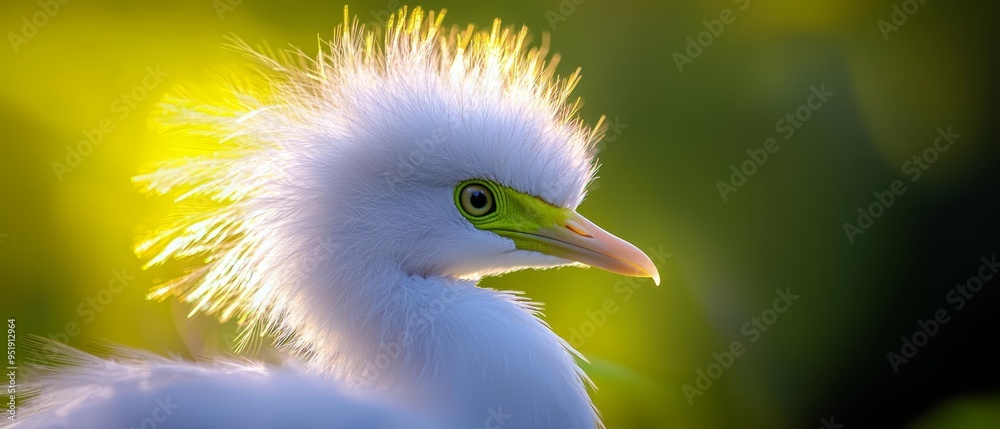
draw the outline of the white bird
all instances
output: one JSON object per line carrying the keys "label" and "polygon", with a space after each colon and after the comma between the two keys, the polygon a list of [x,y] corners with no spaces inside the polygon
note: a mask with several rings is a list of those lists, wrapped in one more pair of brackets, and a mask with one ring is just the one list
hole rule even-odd
{"label": "white bird", "polygon": [[493,24],[487,31],[442,27],[443,13],[401,10],[388,22],[383,43],[346,14],[343,25],[315,58],[296,51],[262,53],[236,41],[258,64],[264,78],[252,85],[232,85],[232,99],[214,104],[179,97],[168,102],[169,121],[213,140],[218,147],[206,155],[166,161],[134,179],[146,192],[174,196],[178,211],[135,250],[152,265],[198,257],[201,264],[182,278],[154,289],[151,299],[174,295],[223,321],[236,316],[251,334],[270,333],[295,360],[280,368],[245,362],[192,363],[121,350],[106,360],[64,347],[53,358],[64,365],[36,376],[37,398],[15,427],[140,428],[592,428],[604,426],[587,393],[589,381],[573,359],[579,355],[538,317],[538,306],[517,293],[476,287],[480,278],[528,268],[588,265],[627,275],[659,278],[656,267],[642,251],[596,226],[576,212],[596,171],[595,148],[604,127],[585,125],[569,97],[580,71],[560,79],[545,46],[528,47],[527,30]]}

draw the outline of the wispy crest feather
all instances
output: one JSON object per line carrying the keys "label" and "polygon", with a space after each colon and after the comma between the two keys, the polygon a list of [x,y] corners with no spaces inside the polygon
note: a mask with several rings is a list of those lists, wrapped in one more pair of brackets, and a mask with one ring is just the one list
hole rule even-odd
{"label": "wispy crest feather", "polygon": [[578,138],[567,141],[571,151],[590,158],[603,133],[603,116],[594,127],[586,127],[577,115],[579,100],[570,101],[570,94],[580,78],[579,69],[565,79],[555,73],[558,56],[549,56],[547,36],[541,46],[529,47],[527,28],[504,27],[497,19],[489,29],[442,27],[444,13],[424,12],[418,7],[409,12],[404,8],[389,18],[382,43],[344,9],[344,22],[315,57],[293,48],[276,52],[266,47],[255,49],[235,38],[232,47],[248,55],[258,66],[263,82],[231,85],[231,101],[209,105],[195,99],[176,96],[165,101],[161,124],[218,142],[211,155],[169,160],[153,165],[150,171],[132,179],[147,193],[172,196],[177,209],[168,222],[137,243],[135,250],[149,268],[172,259],[201,261],[185,275],[154,288],[148,295],[149,300],[175,296],[193,305],[191,312],[212,313],[223,321],[236,317],[249,331],[275,329],[285,309],[277,290],[286,282],[296,282],[280,269],[282,240],[266,228],[277,214],[268,202],[281,197],[267,184],[290,179],[294,167],[285,155],[304,142],[289,138],[305,127],[337,127],[345,111],[351,110],[351,97],[342,97],[345,86],[379,85],[379,79],[410,79],[414,86],[427,79],[447,80],[451,85],[473,86],[501,97],[527,99],[554,123],[573,128]]}

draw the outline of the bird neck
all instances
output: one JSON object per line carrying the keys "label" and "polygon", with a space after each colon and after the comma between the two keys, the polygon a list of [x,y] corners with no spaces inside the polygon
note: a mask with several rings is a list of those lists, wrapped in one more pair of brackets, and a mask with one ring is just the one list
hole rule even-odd
{"label": "bird neck", "polygon": [[369,263],[349,266],[367,267],[366,275],[328,277],[333,293],[323,299],[309,299],[306,307],[311,317],[299,320],[297,341],[307,343],[313,367],[366,389],[375,388],[415,408],[453,418],[458,415],[464,427],[497,427],[509,420],[518,422],[512,427],[547,427],[592,428],[598,420],[584,385],[585,376],[575,362],[568,345],[535,316],[533,304],[516,295],[477,287],[474,282],[447,277],[426,277],[410,275],[388,263]]}

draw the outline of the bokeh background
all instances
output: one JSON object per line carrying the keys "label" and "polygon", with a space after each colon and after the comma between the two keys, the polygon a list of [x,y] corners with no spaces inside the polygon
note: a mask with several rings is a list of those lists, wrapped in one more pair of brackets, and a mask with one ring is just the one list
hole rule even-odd
{"label": "bokeh background", "polygon": [[[603,146],[601,177],[581,212],[653,254],[664,278],[660,287],[594,270],[525,272],[485,281],[486,286],[523,290],[544,303],[550,325],[592,360],[588,367],[599,389],[594,397],[610,428],[863,427],[963,428],[1000,427],[997,352],[998,279],[987,281],[959,311],[947,296],[1000,250],[998,193],[996,21],[1000,7],[987,1],[738,0],[604,1],[547,0],[488,2],[430,1],[423,6],[448,9],[448,23],[487,26],[494,17],[552,35],[552,48],[563,55],[562,72],[582,67],[583,115],[591,121],[606,113],[614,124]],[[0,10],[0,112],[0,314],[17,318],[19,335],[51,336],[79,346],[94,338],[186,357],[226,351],[237,329],[200,317],[188,319],[182,305],[144,301],[144,292],[178,268],[142,272],[131,243],[163,203],[141,196],[128,179],[176,138],[159,135],[148,126],[160,98],[177,86],[212,87],[216,72],[242,64],[238,54],[222,49],[224,34],[315,51],[317,34],[328,37],[342,17],[342,1],[185,0],[169,2],[4,0]],[[894,369],[886,355],[897,352],[939,308],[948,311],[951,319],[910,360]],[[857,224],[859,206],[866,208],[897,179],[907,187],[864,233],[848,238],[843,223]],[[962,135],[914,181],[903,164],[933,146],[939,127]],[[720,193],[718,182],[725,182],[770,137],[780,145],[735,192]],[[746,350],[698,396],[683,390],[738,340]],[[779,288],[800,297],[756,336],[743,325],[771,309]],[[351,12],[376,26],[401,2],[351,1]],[[66,150],[103,125],[109,129],[94,150],[70,166]],[[735,18],[716,36],[698,35],[728,8]],[[808,117],[789,139],[779,120],[797,110]],[[814,88],[834,93],[817,109],[802,110]],[[103,292],[118,271],[134,278],[118,293]],[[80,310],[101,293],[113,299],[98,311]],[[676,54],[690,57],[679,69]]]}

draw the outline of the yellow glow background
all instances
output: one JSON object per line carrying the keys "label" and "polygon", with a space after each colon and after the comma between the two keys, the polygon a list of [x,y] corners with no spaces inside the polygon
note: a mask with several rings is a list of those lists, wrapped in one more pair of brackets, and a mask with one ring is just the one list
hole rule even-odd
{"label": "yellow glow background", "polygon": [[[600,390],[593,396],[609,427],[818,427],[821,418],[848,412],[836,408],[869,383],[876,392],[903,392],[949,350],[931,345],[897,377],[884,359],[915,323],[943,305],[947,287],[975,270],[972,262],[987,252],[961,254],[968,264],[944,266],[946,283],[907,293],[908,249],[923,246],[920,218],[996,168],[991,159],[997,67],[989,50],[997,38],[982,35],[998,16],[996,3],[928,1],[885,41],[876,23],[891,16],[891,1],[591,1],[491,2],[433,1],[419,4],[430,9],[448,8],[447,24],[488,26],[495,17],[551,35],[553,49],[561,54],[563,75],[581,65],[584,77],[576,93],[587,101],[582,114],[591,121],[603,113],[621,126],[611,129],[602,158],[601,178],[580,211],[598,224],[652,253],[664,280],[658,289],[647,280],[628,283],[608,272],[575,269],[519,273],[485,281],[486,286],[522,290],[545,305],[548,323],[592,360],[590,371]],[[165,203],[141,196],[129,180],[140,168],[183,142],[150,129],[158,100],[178,85],[215,92],[218,72],[241,69],[241,55],[222,49],[225,34],[315,52],[317,34],[327,38],[341,20],[343,2],[192,1],[148,2],[74,0],[62,5],[25,43],[11,43],[11,33],[23,35],[24,23],[43,10],[37,1],[7,0],[0,7],[0,65],[0,116],[5,134],[0,145],[0,311],[18,319],[19,334],[56,335],[75,322],[80,332],[68,341],[77,346],[92,338],[188,357],[225,351],[236,328],[201,317],[186,319],[187,308],[173,301],[149,302],[142,297],[154,283],[176,274],[179,266],[143,272],[131,246]],[[875,225],[851,246],[840,226],[901,174],[899,166],[933,142],[937,128],[951,126],[963,136]],[[918,428],[979,427],[1000,419],[996,390],[975,389],[913,405],[911,425]],[[835,94],[736,192],[723,202],[715,186],[768,137],[778,137],[775,122],[805,102],[812,86],[822,85]],[[690,406],[682,390],[734,340],[742,340],[748,350]],[[672,57],[727,7],[737,18],[680,74]],[[741,331],[742,324],[771,306],[777,288],[788,288],[802,297],[751,345]],[[77,309],[114,279],[114,269],[135,277],[91,322]],[[103,123],[114,127],[71,171],[56,175],[52,162],[66,163],[67,149]],[[351,1],[351,12],[369,23],[384,19],[399,1]],[[954,317],[981,317],[998,299],[995,293]],[[122,95],[146,93],[125,111]],[[162,82],[150,84],[149,67],[166,73]],[[878,409],[853,406],[859,416]],[[867,425],[836,419],[848,428]],[[945,255],[964,249],[936,249]]]}

